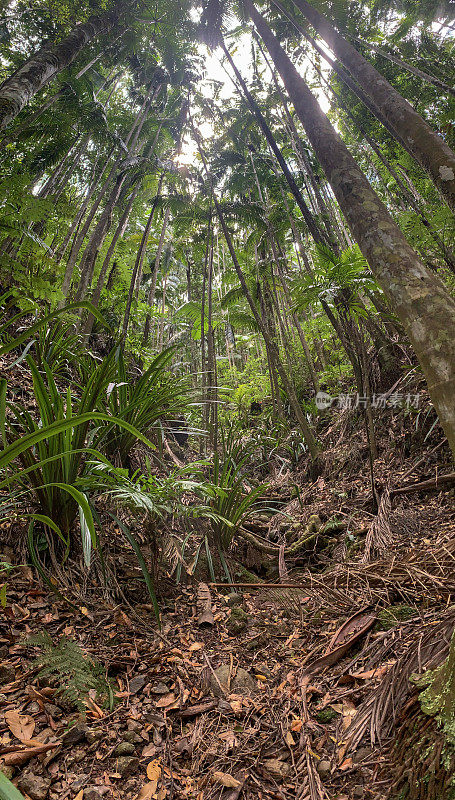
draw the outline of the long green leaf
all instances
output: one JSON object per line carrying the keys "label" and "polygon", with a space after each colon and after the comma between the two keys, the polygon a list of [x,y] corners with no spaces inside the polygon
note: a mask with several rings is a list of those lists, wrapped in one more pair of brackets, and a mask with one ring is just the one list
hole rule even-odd
{"label": "long green leaf", "polygon": [[8,779],[1,771],[0,773],[0,800],[25,800],[23,795]]}
{"label": "long green leaf", "polygon": [[137,542],[128,527],[121,522],[114,514],[108,512],[109,514],[114,520],[127,539],[134,551],[144,576],[148,591],[151,599],[158,625],[161,631],[161,626],[160,613],[152,578],[148,569],[144,558]]}
{"label": "long green leaf", "polygon": [[42,318],[32,325],[23,333],[8,343],[0,347],[0,357],[3,356],[20,345],[44,325],[45,325],[53,319],[67,312],[78,308],[82,308],[87,310],[99,320],[105,327],[109,329],[109,327],[97,308],[87,301],[80,301],[82,302],[72,303],[67,305],[62,308],[55,311]]}
{"label": "long green leaf", "polygon": [[35,431],[22,437],[0,452],[0,469],[4,469],[15,458],[23,452],[45,439],[50,438],[64,432],[69,428],[84,424],[91,421],[103,421],[116,424],[124,428],[149,447],[155,449],[152,442],[133,426],[121,419],[97,412],[87,412],[87,413],[67,419],[58,420],[43,428]]}

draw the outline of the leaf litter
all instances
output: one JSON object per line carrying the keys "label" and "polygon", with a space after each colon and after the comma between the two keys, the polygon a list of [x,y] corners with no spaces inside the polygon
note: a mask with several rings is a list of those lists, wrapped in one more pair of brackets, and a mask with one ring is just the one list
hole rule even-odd
{"label": "leaf litter", "polygon": [[[33,789],[38,800],[82,800],[117,799],[262,800],[341,800],[386,798],[393,777],[388,768],[392,733],[416,694],[409,677],[441,662],[447,654],[455,617],[451,601],[455,588],[455,517],[451,494],[387,496],[376,517],[366,511],[367,482],[359,479],[348,503],[341,478],[335,495],[332,486],[320,479],[312,486],[301,488],[299,510],[291,498],[287,508],[306,525],[309,514],[318,514],[322,520],[341,520],[328,550],[321,548],[285,561],[280,549],[279,579],[269,588],[260,578],[255,586],[232,587],[247,618],[244,630],[232,633],[230,590],[193,578],[186,587],[166,583],[162,605],[163,632],[157,636],[150,606],[143,602],[115,605],[93,591],[75,611],[43,590],[28,567],[18,567],[10,581],[0,627],[1,681],[0,761],[16,784],[30,787],[30,775],[43,781]],[[62,700],[54,680],[41,680],[26,638],[44,628],[56,643],[62,635],[77,641],[83,651],[103,666],[112,687],[114,703],[110,709],[89,693],[84,717]],[[134,570],[127,549],[119,549],[119,562],[125,574]],[[281,477],[278,491],[285,495],[288,490]],[[355,548],[349,537],[355,530]]]}

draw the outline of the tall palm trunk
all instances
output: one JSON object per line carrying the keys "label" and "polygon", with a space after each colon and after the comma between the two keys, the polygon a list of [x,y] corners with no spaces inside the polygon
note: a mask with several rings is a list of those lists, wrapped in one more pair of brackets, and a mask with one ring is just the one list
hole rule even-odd
{"label": "tall palm trunk", "polygon": [[269,51],[310,141],[332,187],[338,202],[354,236],[378,281],[391,302],[391,306],[403,323],[426,377],[430,394],[451,447],[455,453],[455,303],[440,280],[422,264],[376,194],[343,142],[322,111],[319,104],[271,31],[267,23],[250,0],[245,0],[246,7]]}
{"label": "tall palm trunk", "polygon": [[235,74],[249,105],[261,128],[268,143],[279,163],[291,191],[294,197],[311,234],[316,243],[320,243],[327,242],[326,237],[322,234],[305,201],[276,142],[275,138],[262,113],[258,105],[249,91],[228,50],[222,40],[221,46]]}
{"label": "tall palm trunk", "polygon": [[[108,229],[113,209],[123,184],[123,179],[119,188],[119,176],[116,177],[117,170],[124,157],[124,152],[117,155],[92,207],[76,237],[71,248],[62,285],[63,304],[70,288],[75,265],[80,251],[96,214],[114,179],[114,184],[100,219],[91,236],[81,260],[81,278],[77,293],[81,298],[91,280],[98,250]],[[137,114],[125,140],[125,145],[129,145],[128,157],[133,156],[150,106],[160,87],[157,88],[151,98],[148,93]]]}
{"label": "tall palm trunk", "polygon": [[[88,242],[80,263],[81,277],[75,295],[75,301],[84,299],[88,287],[92,280],[98,254],[111,225],[113,212],[120,196],[121,191],[127,177],[127,170],[122,170],[117,176],[100,217]],[[128,154],[129,159],[135,155],[138,140],[152,103],[161,89],[161,84],[151,91],[145,104],[143,113],[132,138]]]}
{"label": "tall palm trunk", "polygon": [[[132,193],[123,212],[108,248],[105,258],[104,258],[98,278],[90,299],[93,306],[98,307],[105,279],[118,241],[123,235],[127,226],[132,207],[139,190],[135,189]],[[82,332],[87,335],[91,333],[95,318],[93,314],[88,313],[84,322]]]}
{"label": "tall palm trunk", "polygon": [[399,93],[330,23],[327,19],[305,0],[293,0],[294,4],[302,13],[356,80],[383,116],[390,124],[416,160],[429,174],[449,206],[455,211],[455,154],[444,141]]}
{"label": "tall palm trunk", "polygon": [[118,16],[113,10],[104,14],[91,16],[85,23],[78,25],[60,42],[56,44],[52,43],[46,45],[33,56],[0,86],[0,130],[5,128],[19,113],[25,105],[29,103],[36,93],[58,75],[63,69],[71,64],[88,42],[99,34],[107,31],[117,22]]}
{"label": "tall palm trunk", "polygon": [[[303,412],[292,384],[281,361],[277,344],[269,335],[268,331],[252,297],[249,288],[237,257],[230,233],[225,220],[222,210],[215,193],[213,193],[213,200],[217,214],[229,251],[235,269],[247,301],[272,359],[272,368],[276,369],[280,377],[294,413],[313,461],[317,461],[319,454],[319,447],[309,424]],[[195,138],[204,168],[208,179],[210,175],[205,157],[200,144],[199,137],[193,126],[193,134]]]}
{"label": "tall palm trunk", "polygon": [[[149,308],[145,322],[142,342],[145,347],[147,345],[150,333],[151,319],[151,310],[154,304],[157,280],[161,257],[164,245],[167,228],[170,216],[170,207],[166,207],[158,245],[150,286],[147,298],[147,304]],[[159,188],[161,188],[161,183]]]}

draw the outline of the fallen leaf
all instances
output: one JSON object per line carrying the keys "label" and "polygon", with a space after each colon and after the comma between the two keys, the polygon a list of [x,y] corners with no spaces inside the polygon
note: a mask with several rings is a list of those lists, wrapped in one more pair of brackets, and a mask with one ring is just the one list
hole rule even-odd
{"label": "fallen leaf", "polygon": [[21,715],[15,710],[10,710],[5,713],[5,720],[12,734],[23,743],[27,743],[32,739],[35,728],[35,720],[29,715]]}
{"label": "fallen leaf", "polygon": [[152,759],[147,766],[147,776],[150,781],[154,781],[156,782],[160,779],[162,770],[160,759]]}
{"label": "fallen leaf", "polygon": [[82,788],[75,797],[74,800],[83,800],[84,792],[84,791]]}
{"label": "fallen leaf", "polygon": [[218,771],[212,772],[212,777],[213,781],[221,784],[227,788],[235,789],[241,786],[241,782],[236,779],[232,775]]}
{"label": "fallen leaf", "polygon": [[353,763],[353,759],[350,757],[345,759],[339,767],[339,769],[343,771],[348,769],[352,767]]}
{"label": "fallen leaf", "polygon": [[172,692],[162,696],[159,700],[156,701],[156,707],[161,708],[165,708],[171,705],[176,702],[176,697],[174,693]]}
{"label": "fallen leaf", "polygon": [[137,796],[137,800],[148,800],[156,797],[157,787],[157,781],[152,781],[152,782],[145,784],[141,789]]}

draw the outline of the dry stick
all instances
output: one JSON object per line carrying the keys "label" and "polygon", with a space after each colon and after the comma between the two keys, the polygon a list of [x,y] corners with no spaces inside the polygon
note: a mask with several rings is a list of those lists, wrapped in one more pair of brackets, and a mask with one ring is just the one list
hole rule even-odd
{"label": "dry stick", "polygon": [[438,489],[440,484],[449,484],[455,482],[455,471],[446,475],[439,476],[434,479],[431,479],[407,486],[398,487],[390,492],[390,496],[393,497],[397,495],[406,494],[415,491]]}

